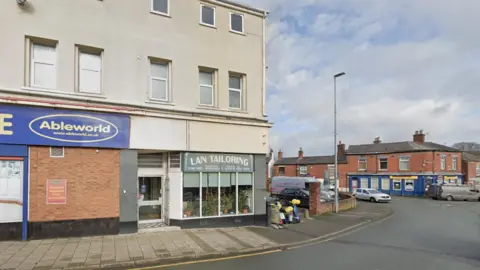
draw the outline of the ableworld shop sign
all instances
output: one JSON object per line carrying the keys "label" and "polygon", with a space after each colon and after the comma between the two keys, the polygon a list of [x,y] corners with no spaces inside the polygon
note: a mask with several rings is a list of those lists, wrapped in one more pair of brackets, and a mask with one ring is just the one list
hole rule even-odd
{"label": "ableworld shop sign", "polygon": [[57,146],[92,147],[119,148],[129,148],[130,116],[111,114],[105,114],[76,111],[41,108],[4,105],[0,105],[0,144],[40,145]]}
{"label": "ableworld shop sign", "polygon": [[249,155],[233,154],[222,154],[200,153],[183,153],[183,171],[186,172],[253,172],[253,156]]}

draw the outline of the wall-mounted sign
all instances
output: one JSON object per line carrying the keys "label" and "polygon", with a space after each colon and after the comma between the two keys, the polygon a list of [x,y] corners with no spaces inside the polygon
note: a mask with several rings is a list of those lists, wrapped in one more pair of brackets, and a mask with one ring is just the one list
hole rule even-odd
{"label": "wall-mounted sign", "polygon": [[444,180],[457,180],[458,178],[458,176],[444,176]]}
{"label": "wall-mounted sign", "polygon": [[67,181],[65,180],[47,180],[46,187],[47,188],[46,193],[46,203],[49,204],[66,204],[67,202]]}
{"label": "wall-mounted sign", "polygon": [[113,114],[104,114],[76,111],[61,110],[31,107],[1,105],[0,110],[0,144],[40,145],[59,146],[94,147],[121,148],[129,148],[130,121],[129,116]]}
{"label": "wall-mounted sign", "polygon": [[183,171],[186,172],[253,172],[253,156],[249,155],[231,154],[221,154],[199,153],[183,153]]}
{"label": "wall-mounted sign", "polygon": [[390,176],[390,179],[395,180],[414,180],[418,179],[418,176]]}

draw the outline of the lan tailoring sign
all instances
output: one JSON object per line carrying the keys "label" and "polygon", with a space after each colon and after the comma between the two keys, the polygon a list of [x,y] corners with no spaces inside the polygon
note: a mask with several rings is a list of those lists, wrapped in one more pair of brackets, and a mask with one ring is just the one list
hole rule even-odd
{"label": "lan tailoring sign", "polygon": [[129,144],[129,138],[130,120],[128,116],[120,115],[100,114],[83,112],[29,107],[11,106],[6,106],[2,105],[0,108],[0,144],[46,145],[53,146],[99,147],[116,148],[128,148]]}
{"label": "lan tailoring sign", "polygon": [[183,156],[183,171],[186,172],[253,172],[253,157],[250,155],[226,154],[195,153],[184,153]]}

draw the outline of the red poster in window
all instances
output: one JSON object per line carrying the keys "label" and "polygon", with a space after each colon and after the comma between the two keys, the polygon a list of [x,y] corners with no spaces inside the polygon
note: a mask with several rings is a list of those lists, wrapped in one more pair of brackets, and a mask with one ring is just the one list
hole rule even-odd
{"label": "red poster in window", "polygon": [[46,202],[48,204],[66,204],[67,200],[67,181],[65,180],[47,180],[46,191],[47,195]]}

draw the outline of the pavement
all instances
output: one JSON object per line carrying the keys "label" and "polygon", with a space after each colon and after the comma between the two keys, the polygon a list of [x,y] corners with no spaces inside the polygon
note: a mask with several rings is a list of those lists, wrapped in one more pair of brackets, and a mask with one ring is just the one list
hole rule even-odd
{"label": "pavement", "polygon": [[272,228],[258,227],[249,227],[210,229],[201,229],[109,236],[52,239],[44,240],[0,242],[0,269],[89,269],[108,268],[123,269],[153,265],[163,265],[188,261],[217,258],[242,254],[249,254],[289,247],[294,245],[316,240],[348,229],[382,217],[388,216],[391,212],[383,204],[360,204],[359,208],[338,214],[329,214],[306,220],[299,224],[288,225],[283,229],[277,230]]}
{"label": "pavement", "polygon": [[[358,269],[387,270],[419,269],[426,270],[476,270],[480,269],[480,202],[452,202],[421,199],[395,197],[390,204],[382,205],[394,212],[390,217],[372,222],[365,226],[326,238],[322,240],[269,253],[225,260],[210,261],[193,264],[187,264],[174,265],[161,269],[182,270],[232,270],[255,269],[271,270],[284,269],[326,269],[345,270]],[[369,202],[360,202],[359,205],[367,205]],[[362,212],[360,208],[356,212]]]}

